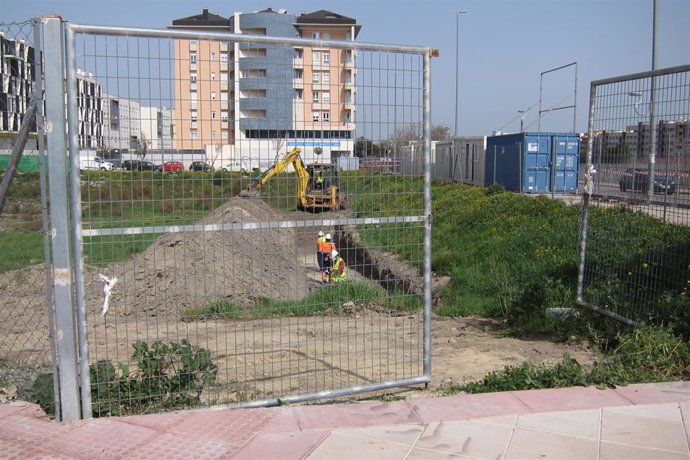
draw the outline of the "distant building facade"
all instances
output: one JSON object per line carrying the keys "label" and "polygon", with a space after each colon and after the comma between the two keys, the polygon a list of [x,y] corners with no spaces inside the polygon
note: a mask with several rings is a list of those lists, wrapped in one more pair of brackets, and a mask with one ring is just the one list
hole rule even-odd
{"label": "distant building facade", "polygon": [[[298,47],[268,44],[226,42],[177,39],[175,43],[175,116],[174,120],[175,146],[179,149],[204,149],[208,152],[222,152],[223,157],[236,159],[272,151],[278,153],[294,146],[300,146],[307,157],[314,154],[314,149],[319,146],[327,158],[352,155],[354,145],[355,79],[354,51],[319,47]],[[311,14],[292,15],[283,10],[276,11],[269,9],[250,13],[236,13],[228,19],[204,10],[201,14],[172,21],[171,29],[227,32],[290,38],[300,37],[325,40],[355,40],[360,28],[354,19],[323,10]]]}
{"label": "distant building facade", "polygon": [[[0,32],[0,132],[18,132],[34,91],[34,48],[24,41],[6,37],[4,33]],[[35,132],[35,127],[31,130]]]}

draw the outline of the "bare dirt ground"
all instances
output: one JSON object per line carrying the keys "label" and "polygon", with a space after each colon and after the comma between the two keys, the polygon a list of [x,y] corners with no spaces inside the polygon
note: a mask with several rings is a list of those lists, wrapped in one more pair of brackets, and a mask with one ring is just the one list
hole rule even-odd
{"label": "bare dirt ground", "polygon": [[[382,305],[355,305],[342,298],[333,299],[333,306],[315,316],[292,317],[286,316],[251,320],[185,319],[182,313],[220,299],[252,309],[263,298],[297,301],[316,289],[330,289],[320,284],[316,265],[314,228],[270,228],[209,232],[171,233],[161,236],[145,251],[124,263],[98,269],[87,266],[85,277],[90,362],[100,359],[127,362],[135,340],[172,342],[187,339],[194,345],[209,349],[219,370],[216,386],[203,395],[207,401],[221,403],[319,391],[419,376],[422,371],[422,314],[394,312]],[[586,343],[506,338],[499,322],[484,318],[432,318],[432,391],[449,384],[482,378],[487,372],[526,362],[557,363],[567,351],[582,364],[593,362],[593,355]],[[39,265],[0,275],[0,365],[0,373],[13,367],[44,365],[50,358],[43,265]],[[315,218],[301,213],[281,214],[259,200],[236,198],[213,211],[200,223],[274,222]],[[104,297],[98,273],[119,277],[107,316],[99,316]],[[30,376],[15,372],[0,378],[21,380],[16,385],[30,385]],[[349,280],[367,281],[351,269]]]}

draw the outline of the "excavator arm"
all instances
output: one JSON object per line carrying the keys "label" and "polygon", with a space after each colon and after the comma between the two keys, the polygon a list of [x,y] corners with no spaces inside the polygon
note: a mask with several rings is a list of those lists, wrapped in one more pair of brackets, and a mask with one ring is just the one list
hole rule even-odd
{"label": "excavator arm", "polygon": [[[251,187],[255,190],[259,190],[274,176],[282,172],[291,164],[295,163],[295,168],[297,171],[297,163],[301,164],[303,170],[304,168],[300,155],[301,149],[296,147],[284,155],[285,156],[275,163],[260,176],[252,182]],[[307,183],[308,181],[308,172],[307,174]]]}

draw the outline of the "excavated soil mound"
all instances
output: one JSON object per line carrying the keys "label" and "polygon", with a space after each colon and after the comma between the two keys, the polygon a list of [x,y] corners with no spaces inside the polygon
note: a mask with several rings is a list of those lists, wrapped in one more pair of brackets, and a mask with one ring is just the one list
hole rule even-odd
{"label": "excavated soil mound", "polygon": [[[144,251],[125,263],[115,266],[106,276],[117,276],[119,280],[112,295],[113,313],[128,314],[134,312],[147,312],[152,315],[167,312],[178,313],[187,309],[203,307],[213,300],[225,299],[234,304],[249,306],[264,298],[279,300],[300,299],[306,295],[304,267],[300,266],[294,229],[289,228],[262,228],[247,230],[227,230],[174,233],[163,235]],[[199,225],[214,224],[273,222],[284,220],[283,216],[261,200],[234,197],[198,222]],[[87,297],[89,301],[102,302],[102,284],[97,280],[87,281]]]}

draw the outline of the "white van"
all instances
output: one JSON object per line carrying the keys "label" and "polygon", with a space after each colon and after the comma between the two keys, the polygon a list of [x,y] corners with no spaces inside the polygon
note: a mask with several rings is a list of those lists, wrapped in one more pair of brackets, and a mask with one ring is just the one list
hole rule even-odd
{"label": "white van", "polygon": [[92,158],[80,158],[79,162],[79,166],[80,170],[112,170],[112,163],[106,161],[99,157],[94,157]]}

